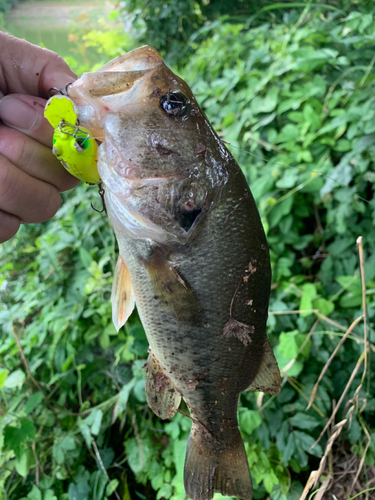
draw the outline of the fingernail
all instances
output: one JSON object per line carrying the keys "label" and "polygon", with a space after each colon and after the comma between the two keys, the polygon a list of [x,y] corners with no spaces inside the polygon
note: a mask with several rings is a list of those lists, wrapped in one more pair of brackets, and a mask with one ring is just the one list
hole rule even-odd
{"label": "fingernail", "polygon": [[7,125],[11,127],[26,131],[32,129],[39,117],[37,110],[33,107],[27,104],[18,98],[13,96],[7,96],[0,100],[0,119]]}

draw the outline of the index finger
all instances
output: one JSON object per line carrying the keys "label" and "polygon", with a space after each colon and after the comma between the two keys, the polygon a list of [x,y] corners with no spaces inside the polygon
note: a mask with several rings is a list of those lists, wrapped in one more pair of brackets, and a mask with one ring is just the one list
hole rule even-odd
{"label": "index finger", "polygon": [[62,88],[68,83],[76,80],[76,76],[62,58],[52,51],[34,45],[24,40],[18,39],[0,31],[0,48],[1,58],[0,63],[1,67],[0,76],[0,94],[19,93],[32,95],[48,98],[48,90],[52,87]]}

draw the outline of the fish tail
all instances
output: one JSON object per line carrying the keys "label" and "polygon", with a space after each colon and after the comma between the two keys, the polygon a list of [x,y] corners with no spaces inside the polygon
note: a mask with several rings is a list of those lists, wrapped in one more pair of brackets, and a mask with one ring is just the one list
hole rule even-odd
{"label": "fish tail", "polygon": [[242,439],[237,428],[238,435],[234,437],[234,443],[232,447],[222,446],[206,434],[202,440],[202,433],[193,425],[192,431],[189,437],[184,469],[184,484],[187,496],[193,500],[211,500],[216,492],[218,492],[225,496],[234,496],[243,500],[251,500],[252,496],[252,486],[248,463]]}

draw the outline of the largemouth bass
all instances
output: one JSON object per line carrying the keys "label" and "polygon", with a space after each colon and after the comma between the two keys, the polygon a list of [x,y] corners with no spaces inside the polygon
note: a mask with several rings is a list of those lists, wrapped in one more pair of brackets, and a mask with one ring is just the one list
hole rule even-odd
{"label": "largemouth bass", "polygon": [[237,420],[237,406],[240,393],[246,389],[274,394],[280,391],[280,374],[266,334],[266,325],[271,276],[268,246],[256,206],[242,171],[210,125],[187,84],[169,70],[156,50],[146,46],[116,58],[94,73],[87,73],[69,87],[69,95],[78,107],[80,124],[102,139],[98,156],[98,170],[104,186],[107,211],[118,241],[120,255],[116,267],[112,293],[113,319],[117,330],[125,323],[136,303],[150,346],[146,383],[147,401],[152,410],[162,419],[172,418],[184,398],[193,421],[185,460],[184,482],[187,495],[194,500],[211,500],[215,491],[247,500],[253,496],[247,459]]}

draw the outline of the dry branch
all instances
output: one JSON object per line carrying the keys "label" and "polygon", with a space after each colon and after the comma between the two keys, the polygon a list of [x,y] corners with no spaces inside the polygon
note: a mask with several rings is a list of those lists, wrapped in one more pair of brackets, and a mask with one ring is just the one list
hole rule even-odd
{"label": "dry branch", "polygon": [[[103,473],[107,478],[110,483],[110,478],[106,469],[105,468],[102,460],[96,443],[94,439],[92,441],[95,453],[97,459],[101,469]],[[117,491],[114,491],[113,493],[116,497],[117,500],[121,500],[121,499]]]}
{"label": "dry branch", "polygon": [[332,361],[337,353],[339,349],[353,330],[357,324],[364,318],[363,314],[354,321],[341,339],[323,368],[315,385],[314,386],[306,411],[310,408],[315,398],[318,387],[323,377]]}

